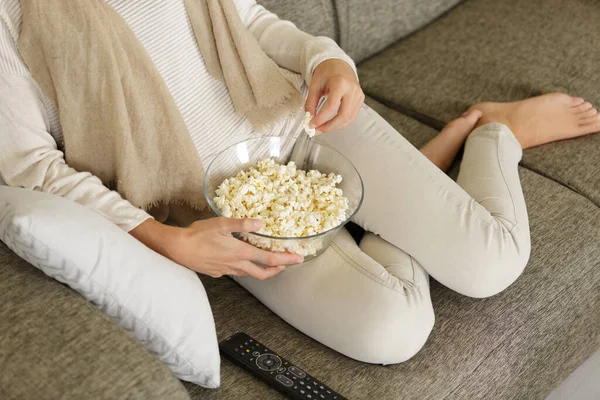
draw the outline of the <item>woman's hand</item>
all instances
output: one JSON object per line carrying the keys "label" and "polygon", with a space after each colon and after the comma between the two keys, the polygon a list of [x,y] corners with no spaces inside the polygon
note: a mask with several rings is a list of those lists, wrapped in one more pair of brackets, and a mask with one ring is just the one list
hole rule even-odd
{"label": "woman's hand", "polygon": [[[194,222],[189,228],[183,228],[171,227],[150,219],[146,221],[130,232],[135,237],[149,247],[176,262],[199,273],[215,277],[220,277],[224,275],[249,276],[262,280],[272,277],[285,269],[284,265],[302,263],[303,257],[293,254],[271,252],[259,249],[232,236],[232,232],[251,232],[259,230],[262,225],[261,220],[245,219],[212,218]],[[259,267],[253,262],[258,262],[269,267]]]}
{"label": "woman's hand", "polygon": [[[337,59],[329,59],[319,64],[314,71],[304,111],[310,112],[314,117],[310,124],[310,128],[316,128],[317,134],[340,129],[353,122],[356,118],[364,101],[365,96],[353,69],[347,62]],[[319,101],[322,96],[327,96],[327,100],[317,115],[315,115]],[[333,117],[337,111],[337,116]]]}

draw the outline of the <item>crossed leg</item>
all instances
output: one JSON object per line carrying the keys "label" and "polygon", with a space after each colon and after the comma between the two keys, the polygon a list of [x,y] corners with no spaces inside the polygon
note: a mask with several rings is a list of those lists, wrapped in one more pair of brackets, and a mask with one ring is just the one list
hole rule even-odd
{"label": "crossed leg", "polygon": [[[358,246],[344,229],[323,255],[300,266],[294,267],[267,281],[257,281],[250,278],[235,278],[238,282],[281,317],[301,331],[339,352],[360,361],[384,364],[403,362],[418,352],[425,342],[433,326],[434,315],[429,294],[429,274],[451,289],[470,297],[487,297],[502,291],[517,279],[527,263],[530,249],[528,219],[517,168],[522,152],[522,143],[532,131],[524,129],[508,117],[501,123],[485,120],[489,104],[454,122],[420,153],[374,111],[365,106],[354,124],[340,131],[320,136],[318,140],[336,148],[353,162],[363,177],[365,185],[365,202],[354,220],[368,232]],[[457,139],[461,133],[468,137],[458,179],[455,183],[441,171],[448,163],[448,148],[461,148],[447,145]],[[583,102],[578,99],[555,96],[559,101],[552,103],[555,115],[578,115]],[[575,125],[580,129],[579,119],[574,117],[563,134],[574,136]],[[469,135],[473,124],[481,125]]]}

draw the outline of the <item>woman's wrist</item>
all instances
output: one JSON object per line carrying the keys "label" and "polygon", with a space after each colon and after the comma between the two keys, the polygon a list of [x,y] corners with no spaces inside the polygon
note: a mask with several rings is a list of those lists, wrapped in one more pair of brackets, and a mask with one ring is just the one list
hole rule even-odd
{"label": "woman's wrist", "polygon": [[138,240],[154,251],[174,261],[176,260],[175,244],[181,236],[181,232],[182,228],[178,228],[163,224],[151,218],[149,218],[133,229],[129,233]]}

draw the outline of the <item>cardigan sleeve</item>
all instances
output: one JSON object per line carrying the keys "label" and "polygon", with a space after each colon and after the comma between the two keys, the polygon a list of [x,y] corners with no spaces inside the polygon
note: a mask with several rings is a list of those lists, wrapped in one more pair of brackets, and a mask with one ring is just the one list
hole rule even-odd
{"label": "cardigan sleeve", "polygon": [[303,75],[306,82],[310,84],[314,69],[322,62],[329,59],[339,59],[348,63],[356,72],[356,68],[352,59],[330,38],[322,36],[316,37],[302,31],[289,21],[279,19],[275,14],[267,10],[262,6],[257,4],[255,0],[236,0],[236,6],[244,23],[256,39],[265,53],[280,66]]}
{"label": "cardigan sleeve", "polygon": [[126,231],[131,230],[150,217],[146,212],[133,206],[116,192],[109,190],[98,178],[87,172],[79,172],[68,166],[63,155],[51,133],[49,119],[44,96],[19,54],[16,46],[18,21],[0,14],[0,184],[40,191],[68,198],[89,208],[110,220]]}

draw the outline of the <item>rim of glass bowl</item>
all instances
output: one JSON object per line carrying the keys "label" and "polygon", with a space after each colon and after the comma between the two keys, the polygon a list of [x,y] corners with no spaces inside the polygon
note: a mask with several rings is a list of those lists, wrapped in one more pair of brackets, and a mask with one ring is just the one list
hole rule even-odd
{"label": "rim of glass bowl", "polygon": [[[357,206],[350,216],[343,222],[335,227],[319,233],[307,236],[293,237],[285,237],[271,236],[255,232],[248,232],[254,235],[269,239],[286,240],[300,240],[317,238],[342,227],[351,220],[361,207],[364,199],[364,185],[362,177],[352,162],[345,156],[337,150],[330,146],[309,140],[321,146],[331,149],[345,159],[354,170],[356,173],[359,179],[361,187],[361,196]],[[210,163],[203,176],[203,189],[204,195],[211,209],[216,213],[218,217],[223,217],[218,207],[214,204],[213,200],[208,197],[207,189],[206,185],[208,172],[210,171],[213,164],[222,154],[230,149],[235,147],[242,143],[273,138],[297,141],[297,138],[274,136],[261,136],[261,137],[243,140],[232,145],[226,148],[217,154]]]}

